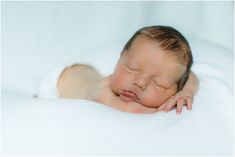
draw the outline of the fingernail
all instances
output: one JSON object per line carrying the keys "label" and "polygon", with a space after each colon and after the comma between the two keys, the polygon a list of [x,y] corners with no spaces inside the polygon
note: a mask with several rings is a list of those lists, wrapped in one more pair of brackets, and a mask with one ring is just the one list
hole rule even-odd
{"label": "fingernail", "polygon": [[176,112],[177,115],[180,115],[180,112]]}

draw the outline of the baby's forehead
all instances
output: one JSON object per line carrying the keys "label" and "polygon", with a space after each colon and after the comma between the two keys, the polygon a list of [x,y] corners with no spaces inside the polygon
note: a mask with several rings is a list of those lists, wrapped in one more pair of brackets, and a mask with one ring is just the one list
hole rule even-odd
{"label": "baby's forehead", "polygon": [[[165,49],[162,47],[160,42],[154,39],[151,39],[144,36],[140,36],[136,37],[131,45],[127,51],[133,53],[135,53],[136,56],[137,54],[136,52],[140,53],[139,54],[148,52],[149,51],[161,52],[162,53],[166,55],[177,56],[176,55],[176,54],[174,55],[174,51],[166,49]],[[157,54],[153,53],[152,52],[152,56],[154,56]]]}
{"label": "baby's forehead", "polygon": [[132,44],[131,44],[130,48],[136,47],[140,47],[144,45],[144,44],[155,45],[159,47],[160,47],[160,42],[158,40],[154,39],[150,39],[150,38],[143,35],[140,35],[138,36],[134,39]]}
{"label": "baby's forehead", "polygon": [[[141,53],[145,53],[147,51],[145,50],[153,49],[157,51],[158,53],[159,51],[166,55],[173,56],[171,57],[175,57],[179,56],[180,53],[176,50],[172,48],[173,49],[167,48],[165,48],[163,43],[162,42],[157,40],[158,39],[151,39],[145,36],[141,35],[140,35],[136,37],[133,42],[129,48],[129,51],[134,52],[138,51],[139,49]],[[156,54],[152,54],[153,57]]]}
{"label": "baby's forehead", "polygon": [[[131,52],[134,52],[141,49],[144,50],[153,48],[157,50],[155,51],[160,51],[164,54],[170,57],[174,57],[176,61],[187,66],[189,65],[187,64],[191,64],[190,59],[191,61],[190,56],[191,50],[184,44],[178,40],[174,39],[168,39],[168,37],[159,39],[157,38],[151,38],[145,35],[140,34],[134,39],[132,45],[130,46],[130,50],[134,50]],[[143,53],[146,51],[139,51]],[[156,54],[152,54],[153,57]]]}

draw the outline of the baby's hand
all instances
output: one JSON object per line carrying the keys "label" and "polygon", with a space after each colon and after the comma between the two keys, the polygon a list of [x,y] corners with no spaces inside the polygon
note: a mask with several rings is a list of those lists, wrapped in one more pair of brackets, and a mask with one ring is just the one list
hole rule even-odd
{"label": "baby's hand", "polygon": [[168,112],[175,107],[176,107],[176,114],[180,114],[182,111],[183,106],[186,105],[188,110],[191,110],[192,108],[193,97],[194,97],[193,93],[190,89],[186,88],[184,88],[184,89],[180,91],[175,95],[171,97],[162,105],[156,110],[159,111]]}

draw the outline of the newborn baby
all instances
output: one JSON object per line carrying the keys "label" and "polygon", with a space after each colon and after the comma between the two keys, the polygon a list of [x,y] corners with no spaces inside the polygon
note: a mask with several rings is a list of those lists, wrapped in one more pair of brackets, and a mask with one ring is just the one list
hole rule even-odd
{"label": "newborn baby", "polygon": [[189,44],[180,32],[171,27],[165,26],[151,26],[149,27],[145,27],[137,31],[127,43],[122,51],[114,72],[110,75],[105,77],[103,76],[91,66],[83,64],[75,64],[65,69],[61,74],[57,82],[57,88],[59,97],[63,98],[84,99],[95,101],[126,112],[139,113],[153,113],[157,111],[163,111],[167,112],[175,106],[177,113],[181,113],[183,105],[187,105],[189,111],[192,107],[193,98],[196,93],[198,86],[198,81],[195,75],[190,70],[193,60]]}

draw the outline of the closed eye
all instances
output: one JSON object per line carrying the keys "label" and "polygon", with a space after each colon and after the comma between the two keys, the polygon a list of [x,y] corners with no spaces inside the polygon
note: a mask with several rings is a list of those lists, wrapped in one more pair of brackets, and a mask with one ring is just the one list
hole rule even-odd
{"label": "closed eye", "polygon": [[168,87],[155,81],[153,81],[151,82],[155,85],[153,86],[159,87],[163,89],[168,89]]}
{"label": "closed eye", "polygon": [[139,70],[136,69],[129,66],[130,65],[125,64],[125,67],[130,71],[134,72],[138,72]]}

